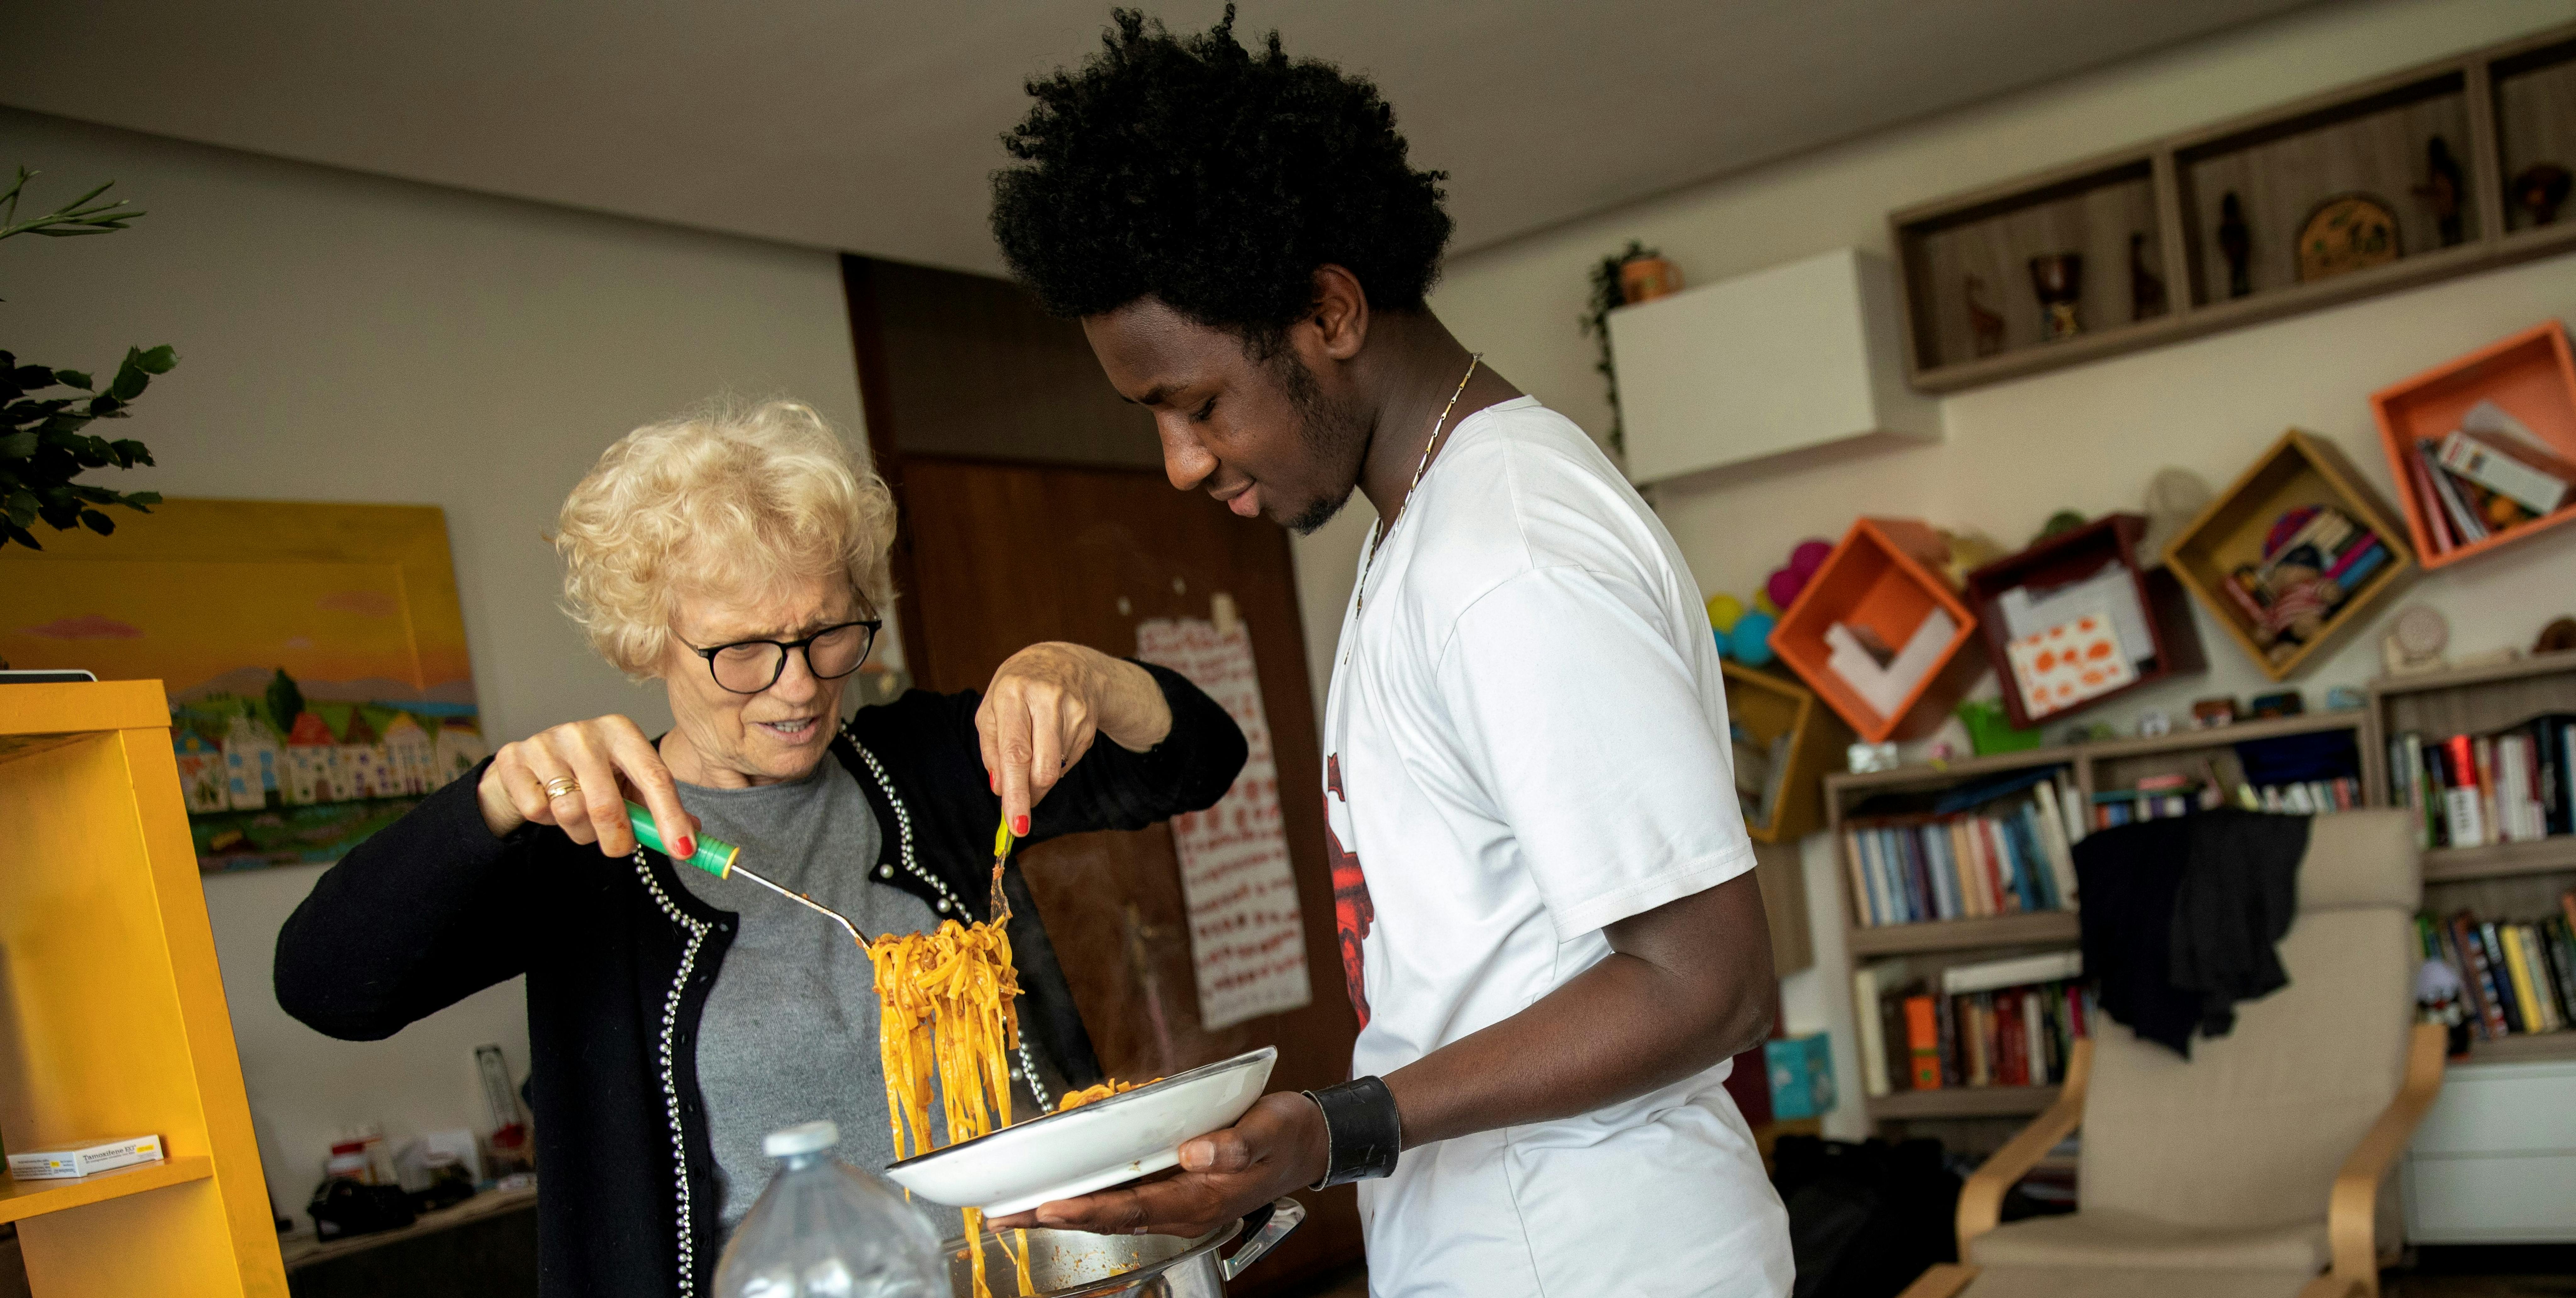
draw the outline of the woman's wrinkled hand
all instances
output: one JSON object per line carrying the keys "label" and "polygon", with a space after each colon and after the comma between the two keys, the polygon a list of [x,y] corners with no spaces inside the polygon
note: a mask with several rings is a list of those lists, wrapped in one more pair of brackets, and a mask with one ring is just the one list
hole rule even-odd
{"label": "woman's wrinkled hand", "polygon": [[[672,857],[683,859],[694,853],[698,823],[682,808],[673,778],[652,743],[628,717],[612,715],[556,726],[501,748],[486,769],[477,791],[484,822],[497,838],[527,823],[559,826],[575,843],[597,843],[605,856],[629,855],[636,845],[624,803],[630,799],[646,806],[662,829]],[[551,796],[546,786],[567,777],[579,786]]]}
{"label": "woman's wrinkled hand", "polygon": [[1073,1199],[1047,1202],[1028,1212],[988,1222],[993,1230],[1046,1227],[1104,1234],[1168,1234],[1193,1239],[1293,1191],[1306,1188],[1323,1177],[1329,1159],[1329,1139],[1316,1103],[1295,1092],[1275,1092],[1262,1097],[1233,1127],[1185,1142],[1180,1149],[1181,1167],[1157,1178]]}
{"label": "woman's wrinkled hand", "polygon": [[999,667],[978,708],[976,722],[983,761],[1013,835],[1028,834],[1031,810],[1089,750],[1096,736],[1104,733],[1122,746],[1139,752],[1158,743],[1171,727],[1170,711],[1153,677],[1141,668],[1080,645],[1046,641],[1020,650]]}

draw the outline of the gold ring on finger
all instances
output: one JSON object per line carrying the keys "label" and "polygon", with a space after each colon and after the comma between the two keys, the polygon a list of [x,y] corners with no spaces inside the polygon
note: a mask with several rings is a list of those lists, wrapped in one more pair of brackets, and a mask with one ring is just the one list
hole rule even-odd
{"label": "gold ring on finger", "polygon": [[578,792],[581,787],[577,779],[570,776],[561,776],[543,782],[543,790],[549,801]]}

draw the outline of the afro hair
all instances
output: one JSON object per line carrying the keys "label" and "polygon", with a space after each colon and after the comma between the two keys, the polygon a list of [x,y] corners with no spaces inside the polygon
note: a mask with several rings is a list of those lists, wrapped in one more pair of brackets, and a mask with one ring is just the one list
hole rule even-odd
{"label": "afro hair", "polygon": [[1002,143],[1018,163],[994,174],[993,229],[1010,268],[1055,315],[1103,314],[1150,295],[1202,325],[1238,332],[1260,353],[1313,307],[1313,271],[1328,263],[1352,271],[1377,310],[1420,310],[1453,227],[1442,206],[1444,173],[1411,169],[1392,111],[1371,82],[1316,59],[1289,59],[1274,31],[1257,53],[1236,41],[1233,6],[1207,33],[1177,38],[1135,10],[1116,10],[1101,51],[1078,68],[1028,82],[1035,106]]}

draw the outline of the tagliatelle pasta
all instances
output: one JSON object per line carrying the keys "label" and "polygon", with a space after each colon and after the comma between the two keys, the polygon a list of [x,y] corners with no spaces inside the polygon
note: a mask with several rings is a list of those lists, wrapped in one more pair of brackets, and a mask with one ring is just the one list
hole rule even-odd
{"label": "tagliatelle pasta", "polygon": [[[950,919],[932,933],[889,934],[866,946],[880,1003],[880,1050],[895,1157],[900,1159],[979,1137],[1012,1123],[1009,1060],[1018,1043],[1016,974],[1006,931],[990,924],[963,925]],[[963,1217],[977,1296],[987,1298],[981,1211],[967,1207]],[[1033,1294],[1025,1232],[1017,1232],[1019,1248],[1013,1256],[1022,1295]],[[934,1136],[928,1109],[935,1088],[941,1103],[945,1141]]]}
{"label": "tagliatelle pasta", "polygon": [[1059,1100],[1055,1112],[1062,1113],[1151,1083],[1123,1082],[1112,1080],[1066,1094]]}

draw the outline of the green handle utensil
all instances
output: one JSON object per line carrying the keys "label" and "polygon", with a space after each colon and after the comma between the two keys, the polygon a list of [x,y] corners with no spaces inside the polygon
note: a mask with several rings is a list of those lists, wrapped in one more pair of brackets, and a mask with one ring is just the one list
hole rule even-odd
{"label": "green handle utensil", "polygon": [[[742,878],[830,919],[846,930],[862,948],[868,943],[850,919],[800,893],[791,890],[739,864],[740,847],[700,835],[695,842],[696,851],[684,860],[672,856],[673,861],[704,871],[720,879]],[[649,810],[629,801],[626,805],[629,823],[640,843],[670,858],[669,850]]]}

